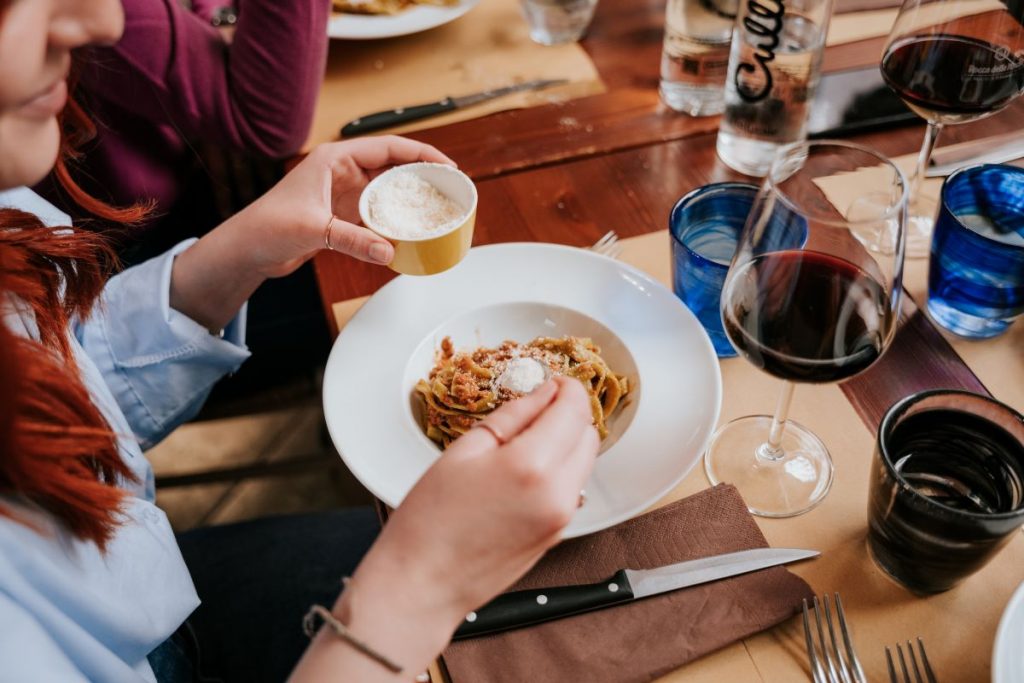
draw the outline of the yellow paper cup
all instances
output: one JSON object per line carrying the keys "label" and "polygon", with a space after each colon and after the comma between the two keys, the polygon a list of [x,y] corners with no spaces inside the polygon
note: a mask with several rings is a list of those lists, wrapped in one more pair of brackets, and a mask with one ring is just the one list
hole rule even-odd
{"label": "yellow paper cup", "polygon": [[[423,162],[398,166],[383,173],[370,182],[362,192],[359,202],[359,214],[365,226],[394,245],[395,255],[388,267],[397,272],[410,275],[429,275],[439,273],[452,267],[462,260],[471,247],[477,207],[477,192],[474,184],[468,176],[454,167],[442,164]],[[373,223],[369,208],[369,199],[374,189],[391,174],[400,171],[413,172],[431,184],[464,210],[463,219],[441,233],[417,238],[399,238]]]}

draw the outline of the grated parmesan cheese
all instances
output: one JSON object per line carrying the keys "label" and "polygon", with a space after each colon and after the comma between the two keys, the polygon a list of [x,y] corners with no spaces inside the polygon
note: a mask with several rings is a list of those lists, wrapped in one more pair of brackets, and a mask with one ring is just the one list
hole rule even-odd
{"label": "grated parmesan cheese", "polygon": [[510,359],[497,380],[497,384],[511,391],[523,394],[529,394],[546,380],[547,374],[542,364],[535,359],[524,357]]}
{"label": "grated parmesan cheese", "polygon": [[410,171],[397,170],[382,178],[380,182],[372,188],[368,203],[369,214],[374,228],[388,236],[398,239],[416,239],[440,235],[454,228],[463,217],[465,212],[460,206],[423,178]]}

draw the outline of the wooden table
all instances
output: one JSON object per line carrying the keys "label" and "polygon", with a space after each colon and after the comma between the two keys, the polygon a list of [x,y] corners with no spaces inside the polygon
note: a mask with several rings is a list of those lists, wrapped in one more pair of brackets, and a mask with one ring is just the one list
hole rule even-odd
{"label": "wooden table", "polygon": [[[606,93],[561,104],[502,113],[409,135],[443,149],[475,180],[480,194],[475,245],[511,241],[542,241],[588,246],[611,228],[625,238],[665,230],[670,207],[683,193],[709,182],[745,178],[725,167],[715,156],[716,117],[693,119],[662,107],[656,93],[665,6],[663,0],[601,0],[590,34],[583,43],[609,89]],[[860,582],[876,590],[872,599],[892,601],[853,609],[877,649],[867,653],[869,674],[884,675],[878,663],[882,645],[917,635],[904,630],[903,615],[931,614],[936,619],[951,609],[971,635],[957,634],[947,642],[931,644],[941,681],[987,681],[990,655],[1002,597],[987,605],[966,605],[956,591],[923,601],[890,584],[864,558],[864,504],[873,435],[854,417],[862,406],[852,406],[835,385],[799,389],[791,416],[832,410],[832,424],[812,423],[837,460],[837,481],[828,501],[816,511],[792,520],[757,520],[773,545],[796,544],[821,548],[834,559],[821,570],[798,570],[819,590],[837,590]],[[798,627],[793,623],[739,644],[749,662],[730,648],[693,663],[665,681],[778,681],[809,680]],[[993,345],[953,343],[992,394],[1024,409],[1024,329]],[[337,331],[331,304],[373,293],[394,274],[332,253],[322,253],[314,263],[328,321]],[[722,420],[753,412],[770,412],[775,385],[740,359],[722,363],[727,398]],[[945,142],[1019,130],[1024,120],[1024,102],[982,122],[946,129]],[[914,152],[922,142],[923,126],[913,125],[855,138],[891,156]],[[827,49],[825,70],[877,63],[884,40],[873,39]],[[1019,538],[1012,545],[1012,558],[1001,557],[986,571],[1007,586],[1024,579],[1024,543]],[[924,264],[908,262],[907,288],[923,303]],[[634,258],[664,278],[668,268],[667,249],[661,263],[637,243]],[[677,497],[708,485],[701,472],[693,472],[670,497]],[[932,339],[940,336],[922,316],[913,322]],[[990,357],[1008,357],[1017,351],[1019,358],[1008,366],[985,361]],[[579,123],[568,130],[561,123],[567,116]],[[832,526],[822,524],[828,514],[842,521]],[[866,576],[849,573],[854,565]]]}

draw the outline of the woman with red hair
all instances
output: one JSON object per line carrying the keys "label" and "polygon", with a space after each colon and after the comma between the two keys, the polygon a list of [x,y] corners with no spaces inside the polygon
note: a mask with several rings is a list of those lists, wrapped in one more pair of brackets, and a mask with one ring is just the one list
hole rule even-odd
{"label": "woman with red hair", "polygon": [[[464,616],[508,586],[558,540],[593,464],[598,442],[585,392],[575,380],[553,380],[520,401],[506,405],[461,439],[425,474],[374,541],[376,531],[363,512],[266,520],[175,536],[153,499],[152,472],[141,451],[196,411],[214,382],[244,362],[245,300],[263,281],[290,273],[325,246],[377,264],[390,261],[392,246],[356,224],[356,200],[369,178],[392,165],[420,160],[451,163],[432,147],[399,138],[368,139],[319,147],[263,197],[199,240],[183,241],[168,252],[108,279],[112,258],[100,235],[68,227],[67,217],[27,189],[57,164],[72,49],[117,40],[124,22],[118,0],[0,0],[0,409],[0,681],[105,681],[282,680],[292,669],[292,680],[409,681],[440,651]],[[308,648],[300,639],[303,614],[319,629]],[[132,219],[138,212],[92,206],[108,218]],[[79,112],[70,104],[64,122],[73,122]]]}

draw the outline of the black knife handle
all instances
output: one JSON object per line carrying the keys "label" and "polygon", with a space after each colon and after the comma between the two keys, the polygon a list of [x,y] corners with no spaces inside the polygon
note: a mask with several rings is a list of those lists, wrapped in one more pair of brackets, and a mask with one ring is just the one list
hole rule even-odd
{"label": "black knife handle", "polygon": [[438,102],[378,112],[354,120],[345,125],[340,131],[342,137],[351,137],[452,111],[457,108],[453,98],[446,98]]}
{"label": "black knife handle", "polygon": [[599,583],[543,589],[518,591],[503,594],[467,616],[455,633],[453,639],[457,640],[531,625],[630,601],[634,596],[625,571],[621,570],[612,577]]}

